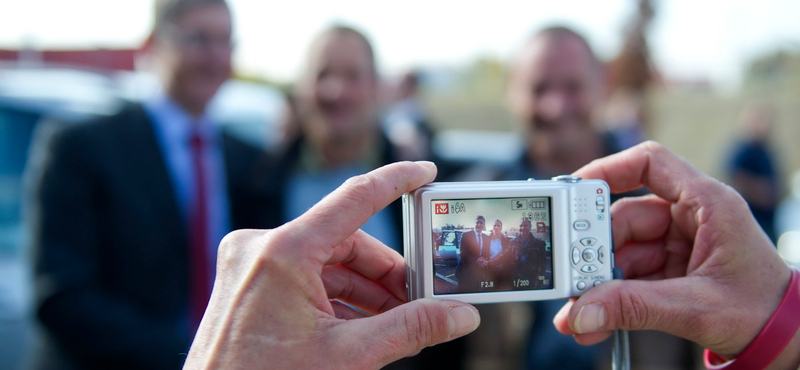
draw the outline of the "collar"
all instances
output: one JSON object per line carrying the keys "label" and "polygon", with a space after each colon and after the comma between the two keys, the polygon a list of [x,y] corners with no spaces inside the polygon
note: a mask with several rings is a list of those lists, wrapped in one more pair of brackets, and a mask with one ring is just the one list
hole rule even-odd
{"label": "collar", "polygon": [[[549,179],[553,176],[561,175],[561,173],[552,174],[543,172],[536,164],[530,161],[527,150],[523,150],[520,154],[501,175],[499,179],[504,180],[521,180],[531,178],[538,180],[545,180]],[[602,156],[607,156],[618,152],[621,150],[613,135],[609,132],[600,133],[600,138],[602,141]]]}
{"label": "collar", "polygon": [[[307,141],[303,141],[300,146],[299,160],[296,166],[297,169],[313,172],[321,172],[327,170],[324,165],[324,159],[321,153],[312,146]],[[351,163],[340,166],[340,167],[359,166],[370,169],[379,168],[382,164],[383,140],[376,140],[372,143],[371,148],[367,149],[362,157],[358,160]]]}
{"label": "collar", "polygon": [[196,131],[206,143],[216,143],[218,136],[218,128],[209,121],[207,110],[201,116],[195,117],[190,114],[170,97],[161,89],[156,92],[142,104],[151,116],[153,122],[157,129],[170,141],[188,142],[195,129]]}

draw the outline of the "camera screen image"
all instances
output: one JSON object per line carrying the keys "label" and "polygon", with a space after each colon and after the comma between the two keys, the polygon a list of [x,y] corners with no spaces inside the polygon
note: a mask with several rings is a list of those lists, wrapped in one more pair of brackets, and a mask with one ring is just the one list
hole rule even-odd
{"label": "camera screen image", "polygon": [[434,295],[553,289],[552,273],[551,228],[551,197],[546,197],[518,198],[464,199],[431,200],[431,207],[434,285]]}

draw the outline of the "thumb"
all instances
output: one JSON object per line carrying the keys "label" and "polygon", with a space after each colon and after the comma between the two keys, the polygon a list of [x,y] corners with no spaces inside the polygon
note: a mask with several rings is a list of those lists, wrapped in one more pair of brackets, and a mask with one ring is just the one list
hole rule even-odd
{"label": "thumb", "polygon": [[431,299],[420,299],[399,306],[375,316],[358,320],[352,320],[347,323],[362,326],[357,329],[368,337],[375,348],[371,349],[380,363],[387,364],[401,358],[415,354],[424,348],[448,341],[468,334],[475,330],[480,323],[480,317],[476,308],[463,302]]}
{"label": "thumb", "polygon": [[689,278],[679,278],[656,281],[616,280],[602,284],[586,292],[571,306],[569,313],[569,325],[574,334],[583,334],[619,330],[656,330],[687,338],[693,338],[697,329],[694,325],[697,321],[697,310],[691,308],[698,305],[697,293],[704,289],[697,289],[702,283]]}

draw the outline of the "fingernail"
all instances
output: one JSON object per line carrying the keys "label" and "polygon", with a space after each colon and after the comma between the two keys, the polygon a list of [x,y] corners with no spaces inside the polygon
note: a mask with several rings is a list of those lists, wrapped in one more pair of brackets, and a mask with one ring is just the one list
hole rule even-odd
{"label": "fingernail", "polygon": [[427,168],[429,170],[436,170],[436,166],[433,162],[429,161],[415,161],[415,163]]}
{"label": "fingernail", "polygon": [[463,336],[475,330],[480,323],[480,317],[477,310],[474,307],[467,305],[457,306],[448,308],[447,314],[449,339]]}
{"label": "fingernail", "polygon": [[569,304],[565,304],[557,313],[553,318],[553,322],[555,322],[559,320],[564,316],[568,315],[571,305]]}
{"label": "fingernail", "polygon": [[582,306],[576,318],[574,328],[576,333],[587,333],[599,331],[604,327],[606,320],[606,313],[604,307],[598,303],[594,303]]}

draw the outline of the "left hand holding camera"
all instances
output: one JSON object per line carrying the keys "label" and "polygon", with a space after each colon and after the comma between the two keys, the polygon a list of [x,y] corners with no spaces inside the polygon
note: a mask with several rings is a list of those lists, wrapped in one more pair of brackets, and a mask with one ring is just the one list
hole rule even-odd
{"label": "left hand holding camera", "polygon": [[425,162],[404,162],[386,166],[364,175],[352,178],[296,220],[270,231],[244,230],[228,234],[220,246],[217,278],[209,305],[186,362],[185,368],[258,369],[366,369],[377,368],[427,347],[465,335],[476,329],[480,321],[477,310],[469,304],[455,301],[424,299],[405,304],[405,263],[401,256],[358,228],[373,215],[403,194],[433,180],[437,171],[433,164]]}
{"label": "left hand holding camera", "polygon": [[[658,330],[691,340],[728,359],[735,358],[752,342],[776,310],[789,284],[791,272],[752,217],[746,203],[733,189],[702,173],[657,143],[648,142],[618,154],[595,161],[576,172],[577,177],[606,179],[613,192],[623,192],[646,186],[654,194],[642,197],[621,199],[612,206],[616,263],[630,280],[608,282],[590,290],[564,307],[554,319],[555,327],[564,334],[573,334],[580,344],[593,344],[605,339],[612,330]],[[800,334],[796,333],[793,340],[773,364],[774,368],[797,367],[799,359]]]}

